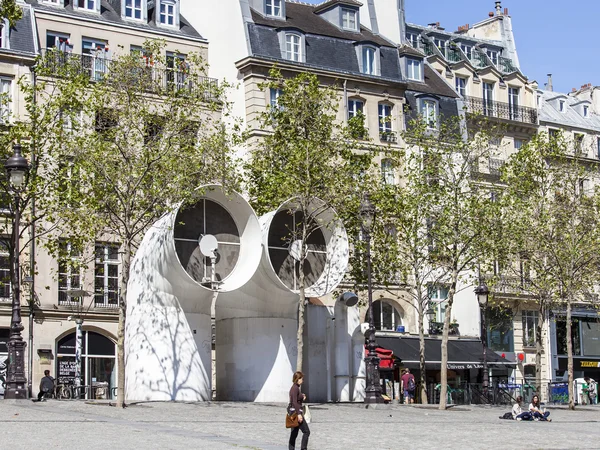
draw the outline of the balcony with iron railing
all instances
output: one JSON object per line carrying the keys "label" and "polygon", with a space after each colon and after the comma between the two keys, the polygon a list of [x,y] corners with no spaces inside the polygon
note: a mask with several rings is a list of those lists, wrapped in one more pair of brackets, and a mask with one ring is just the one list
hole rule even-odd
{"label": "balcony with iron railing", "polygon": [[[199,89],[204,92],[205,100],[209,101],[216,100],[216,91],[218,87],[218,80],[213,78],[190,76],[188,69],[177,67],[159,67],[146,63],[139,66],[139,77],[144,89],[149,92],[157,92],[167,90],[186,90],[194,93]],[[92,81],[99,81],[109,73],[112,60],[102,52],[98,52],[87,54],[76,54],[53,49],[43,49],[41,67],[54,76],[58,76],[69,73],[66,68],[76,74],[86,74]]]}
{"label": "balcony with iron railing", "polygon": [[498,57],[498,62],[497,66],[499,70],[503,73],[507,74],[515,72],[517,69],[514,65],[511,59],[503,57]]}
{"label": "balcony with iron railing", "polygon": [[474,66],[476,68],[483,68],[489,66],[488,62],[487,57],[484,52],[481,51],[477,49],[473,49],[472,52],[471,58],[471,62]]}
{"label": "balcony with iron railing", "polygon": [[456,48],[450,47],[448,47],[447,50],[446,55],[446,59],[451,62],[455,62],[453,63],[459,62],[463,60],[462,54],[460,50]]}
{"label": "balcony with iron railing", "polygon": [[468,113],[475,114],[479,114],[487,117],[535,125],[537,124],[538,116],[537,110],[534,108],[520,106],[508,103],[494,101],[476,97],[465,96],[465,106]]}
{"label": "balcony with iron railing", "polygon": [[493,292],[501,294],[526,295],[530,293],[532,286],[531,278],[524,276],[494,275],[485,275],[484,278],[487,284],[491,286],[490,288]]}

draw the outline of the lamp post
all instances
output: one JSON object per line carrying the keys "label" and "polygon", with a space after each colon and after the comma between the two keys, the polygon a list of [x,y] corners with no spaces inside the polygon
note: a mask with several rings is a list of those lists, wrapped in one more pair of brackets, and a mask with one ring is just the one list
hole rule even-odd
{"label": "lamp post", "polygon": [[376,352],[377,345],[375,339],[375,330],[373,313],[372,290],[371,265],[371,252],[370,245],[372,228],[375,218],[375,208],[370,199],[368,193],[365,193],[361,202],[359,212],[361,223],[362,237],[366,244],[367,282],[369,317],[369,328],[365,335],[368,354],[365,358],[366,368],[366,383],[365,398],[364,402],[368,404],[380,403],[384,402],[381,391],[379,365],[380,360]]}
{"label": "lamp post", "polygon": [[486,315],[486,308],[489,294],[489,290],[485,282],[481,281],[474,291],[477,297],[480,308],[481,324],[481,336],[483,348],[483,385],[484,389],[487,389],[489,384],[489,377],[487,359],[487,338]]}
{"label": "lamp post", "polygon": [[429,307],[426,312],[426,315],[428,319],[429,334],[431,335],[434,334],[435,329],[434,331],[433,323],[436,316],[436,312],[432,306],[429,306]]}
{"label": "lamp post", "polygon": [[21,322],[20,287],[20,264],[19,260],[20,246],[20,196],[29,168],[28,161],[21,154],[21,144],[13,144],[14,154],[4,163],[8,174],[10,185],[14,193],[14,214],[12,235],[13,241],[12,268],[13,273],[12,280],[12,313],[9,339],[7,344],[9,361],[6,384],[5,399],[24,399],[28,398],[27,380],[25,374],[25,350],[26,344],[21,334],[24,328]]}

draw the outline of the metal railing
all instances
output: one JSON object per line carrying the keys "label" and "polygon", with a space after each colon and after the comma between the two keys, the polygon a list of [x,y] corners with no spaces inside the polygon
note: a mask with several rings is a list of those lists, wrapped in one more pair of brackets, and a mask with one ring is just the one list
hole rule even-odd
{"label": "metal railing", "polygon": [[526,276],[488,275],[484,276],[484,278],[492,287],[493,291],[497,293],[512,294],[526,294],[531,288],[531,279]]}
{"label": "metal railing", "polygon": [[517,70],[513,63],[511,59],[503,57],[498,57],[498,62],[497,66],[501,72],[506,73],[511,73],[516,71]]}
{"label": "metal railing", "polygon": [[538,115],[536,109],[527,107],[519,106],[507,103],[494,101],[470,96],[465,96],[465,105],[469,113],[481,114],[485,116],[523,123],[537,124]]}
{"label": "metal railing", "polygon": [[434,45],[432,43],[426,42],[421,41],[420,44],[422,50],[425,54],[426,56],[430,56],[434,54],[435,53],[434,49]]}
{"label": "metal railing", "polygon": [[[478,404],[497,405],[513,405],[516,401],[516,397],[520,395],[525,397],[526,393],[525,385],[513,383],[502,383],[495,380],[487,387],[480,383],[462,383],[458,384],[448,383],[447,400],[448,404],[461,405],[474,405]],[[432,383],[428,385],[428,402],[432,404],[439,404],[440,400],[441,385]]]}
{"label": "metal railing", "polygon": [[448,46],[446,55],[446,59],[451,62],[459,62],[463,60],[461,52],[457,48],[449,47]]}
{"label": "metal railing", "polygon": [[485,54],[479,50],[473,48],[472,53],[471,61],[476,68],[481,68],[486,67],[489,65]]}
{"label": "metal railing", "polygon": [[[213,78],[205,77],[190,76],[187,69],[175,67],[157,67],[149,64],[143,65],[136,69],[143,89],[149,92],[155,92],[163,90],[185,90],[193,92],[199,89],[204,91],[204,96],[206,101],[216,100],[216,90],[218,86],[218,80]],[[86,74],[92,81],[99,81],[109,73],[112,62],[102,51],[86,54],[76,54],[53,49],[42,49],[43,56],[41,64],[52,76],[59,76],[71,70],[76,74]]]}

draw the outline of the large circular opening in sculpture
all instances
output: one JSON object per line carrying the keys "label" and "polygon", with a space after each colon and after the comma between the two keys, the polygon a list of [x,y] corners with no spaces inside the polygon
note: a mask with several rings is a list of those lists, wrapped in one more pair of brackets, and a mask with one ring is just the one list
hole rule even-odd
{"label": "large circular opening in sculpture", "polygon": [[[240,256],[240,232],[232,215],[220,204],[212,200],[204,198],[192,206],[180,209],[177,214],[174,226],[174,238],[177,255],[181,264],[192,279],[206,287],[218,289],[218,284],[223,282],[234,270]],[[200,243],[208,243],[213,251],[203,254]],[[214,242],[216,242],[216,249],[212,248]]]}
{"label": "large circular opening in sculpture", "polygon": [[[299,289],[300,262],[299,255],[301,247],[303,222],[306,216],[300,211],[291,211],[287,209],[281,209],[275,215],[270,224],[268,234],[268,253],[273,269],[283,284],[290,289],[295,291]],[[305,241],[306,257],[304,263],[305,288],[315,284],[324,272],[327,260],[327,247],[324,234],[313,218],[308,217],[307,227],[310,232]]]}

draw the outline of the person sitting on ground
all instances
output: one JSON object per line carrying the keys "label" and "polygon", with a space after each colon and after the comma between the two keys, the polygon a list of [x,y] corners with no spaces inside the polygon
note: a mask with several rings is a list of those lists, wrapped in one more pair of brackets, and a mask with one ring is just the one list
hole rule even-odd
{"label": "person sitting on ground", "polygon": [[534,420],[551,421],[548,417],[551,413],[544,410],[543,412],[540,408],[540,400],[537,394],[533,396],[531,404],[529,406],[529,410],[532,414]]}
{"label": "person sitting on ground", "polygon": [[40,391],[38,394],[38,401],[43,401],[46,394],[53,392],[54,388],[54,378],[50,376],[50,371],[45,369],[44,374],[45,376],[41,379],[40,384]]}
{"label": "person sitting on ground", "polygon": [[528,411],[522,411],[521,402],[522,404],[522,397],[517,395],[516,402],[513,406],[512,411],[512,416],[514,420],[519,420],[517,421],[526,420],[532,420],[532,416],[530,412]]}

